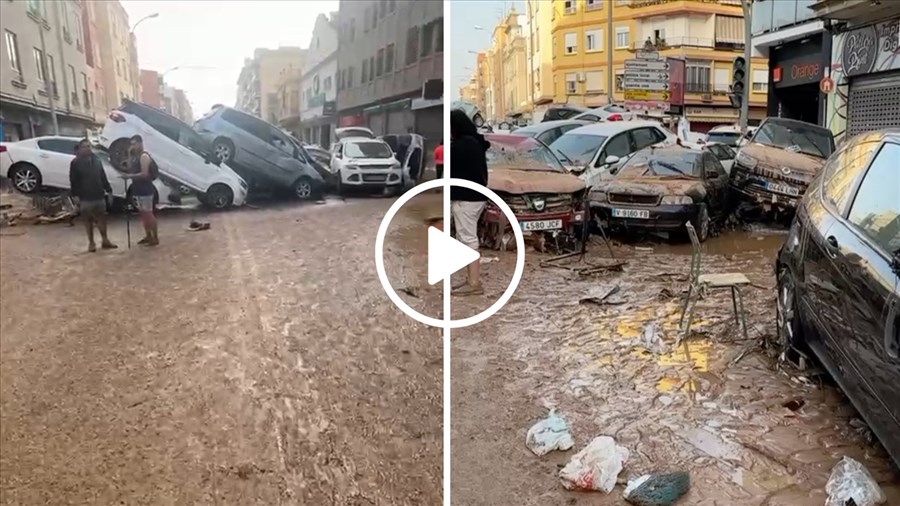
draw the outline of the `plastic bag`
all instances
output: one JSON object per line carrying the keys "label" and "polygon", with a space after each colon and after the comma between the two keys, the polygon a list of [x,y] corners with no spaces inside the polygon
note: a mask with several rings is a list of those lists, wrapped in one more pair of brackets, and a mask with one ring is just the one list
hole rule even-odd
{"label": "plastic bag", "polygon": [[559,472],[559,476],[565,488],[570,490],[577,489],[602,491],[607,494],[615,487],[618,476],[629,458],[629,451],[625,448],[616,444],[613,438],[606,436],[598,436],[586,447],[573,456],[569,463]]}
{"label": "plastic bag", "polygon": [[856,506],[872,506],[885,503],[887,499],[884,493],[867,469],[859,462],[849,457],[844,456],[835,466],[826,485],[826,492],[828,496],[825,506],[844,506],[852,499]]}
{"label": "plastic bag", "polygon": [[536,423],[528,430],[526,438],[526,445],[535,455],[540,456],[544,455],[554,450],[566,451],[573,447],[574,442],[567,425],[564,419],[551,410],[546,418]]}

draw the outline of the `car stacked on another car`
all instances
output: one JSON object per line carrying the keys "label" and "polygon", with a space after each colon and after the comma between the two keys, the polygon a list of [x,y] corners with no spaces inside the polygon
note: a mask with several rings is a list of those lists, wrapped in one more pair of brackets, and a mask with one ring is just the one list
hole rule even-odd
{"label": "car stacked on another car", "polygon": [[232,206],[241,206],[245,201],[248,188],[246,182],[226,164],[222,163],[211,153],[211,147],[184,122],[153,107],[126,100],[120,108],[111,112],[99,137],[100,144],[109,152],[109,156],[117,170],[128,172],[129,145],[132,136],[139,135],[143,138],[145,148],[158,164],[161,178],[165,177],[190,192],[196,193],[202,203],[210,207],[220,209]]}
{"label": "car stacked on another car", "polygon": [[194,124],[194,128],[212,147],[215,154],[222,162],[230,165],[247,181],[252,192],[278,192],[289,193],[302,200],[317,198],[323,193],[326,183],[316,169],[312,158],[301,145],[278,128],[254,116],[226,106],[216,105],[204,116]]}
{"label": "car stacked on another car", "polygon": [[800,202],[785,243],[780,250],[776,265],[778,293],[777,308],[778,349],[794,362],[810,351],[838,383],[900,468],[900,301],[900,129],[866,132],[850,140],[831,156]]}
{"label": "car stacked on another car", "polygon": [[722,165],[711,152],[677,146],[648,148],[638,152],[617,172],[614,178],[603,181],[591,188],[588,199],[592,217],[599,226],[613,229],[666,232],[687,238],[685,224],[689,221],[694,225],[699,241],[705,241],[708,237],[712,223],[725,217],[727,206],[727,185],[728,177]]}
{"label": "car stacked on another car", "polygon": [[330,167],[336,178],[338,193],[342,193],[351,187],[399,191],[403,189],[404,181],[403,169],[400,163],[395,157],[390,145],[383,140],[369,137],[341,137],[333,147]]}
{"label": "car stacked on another car", "polygon": [[792,214],[804,192],[835,148],[833,134],[827,129],[800,121],[781,118],[766,118],[747,143],[738,151],[730,176],[730,187],[739,200],[768,213]]}

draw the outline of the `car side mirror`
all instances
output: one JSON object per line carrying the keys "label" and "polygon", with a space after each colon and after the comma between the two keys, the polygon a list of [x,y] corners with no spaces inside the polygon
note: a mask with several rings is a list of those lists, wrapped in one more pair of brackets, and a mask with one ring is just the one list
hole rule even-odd
{"label": "car side mirror", "polygon": [[621,160],[620,157],[613,155],[609,155],[611,156],[607,156],[604,162],[604,164],[608,165],[612,165],[616,164]]}
{"label": "car side mirror", "polygon": [[339,152],[338,152],[334,155],[336,159],[341,159],[343,158],[341,153]]}

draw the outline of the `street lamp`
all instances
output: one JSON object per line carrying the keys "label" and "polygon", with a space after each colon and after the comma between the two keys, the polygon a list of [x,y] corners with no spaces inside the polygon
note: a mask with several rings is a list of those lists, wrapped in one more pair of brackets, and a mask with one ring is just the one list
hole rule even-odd
{"label": "street lamp", "polygon": [[152,13],[140,19],[134,24],[130,30],[131,33],[133,33],[140,23],[148,19],[155,18],[159,16],[159,13]]}
{"label": "street lamp", "polygon": [[178,65],[171,68],[162,73],[159,77],[163,77],[169,73],[176,70],[185,70],[189,69],[196,70],[209,70],[216,69],[216,67],[207,66],[203,65]]}

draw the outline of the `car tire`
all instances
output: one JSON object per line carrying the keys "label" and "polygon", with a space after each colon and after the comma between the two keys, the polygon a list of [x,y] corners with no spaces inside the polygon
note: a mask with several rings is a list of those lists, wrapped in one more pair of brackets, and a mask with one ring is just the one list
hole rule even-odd
{"label": "car tire", "polygon": [[776,341],[771,344],[780,356],[787,356],[791,348],[800,348],[804,343],[797,302],[795,278],[792,271],[787,267],[781,267],[778,272],[776,288],[777,292],[776,305]]}
{"label": "car tire", "polygon": [[220,161],[222,163],[228,163],[233,160],[235,153],[235,146],[228,138],[217,138],[213,144],[213,152]]}
{"label": "car tire", "polygon": [[129,157],[130,139],[126,138],[120,138],[112,143],[108,151],[110,159],[115,168],[122,172],[127,173],[129,172],[128,161],[129,163]]}
{"label": "car tire", "polygon": [[213,209],[218,210],[223,210],[228,208],[233,204],[234,196],[232,189],[226,185],[221,183],[216,183],[209,188],[204,196],[204,204]]}
{"label": "car tire", "polygon": [[11,167],[8,175],[14,187],[20,192],[26,194],[33,194],[38,192],[42,186],[42,176],[38,168],[31,163],[23,162],[19,162]]}
{"label": "car tire", "polygon": [[707,204],[702,203],[695,217],[691,220],[697,234],[699,242],[705,242],[709,236],[709,232],[711,220],[709,214]]}
{"label": "car tire", "polygon": [[314,184],[311,178],[305,176],[300,178],[293,184],[292,189],[293,192],[296,197],[301,200],[311,200],[316,198],[316,193]]}

